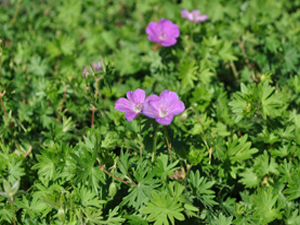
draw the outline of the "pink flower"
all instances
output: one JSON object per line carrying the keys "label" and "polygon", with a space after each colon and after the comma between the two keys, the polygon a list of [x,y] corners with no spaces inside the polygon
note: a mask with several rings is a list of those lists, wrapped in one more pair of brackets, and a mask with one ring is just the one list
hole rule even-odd
{"label": "pink flower", "polygon": [[182,9],[181,12],[181,17],[186,19],[192,22],[199,23],[204,21],[208,19],[208,16],[206,14],[200,15],[200,10],[194,10],[191,12],[190,12],[186,9]]}
{"label": "pink flower", "polygon": [[94,71],[99,71],[102,67],[100,59],[97,63],[93,62],[91,63],[94,69]]}
{"label": "pink flower", "polygon": [[148,117],[156,119],[157,122],[163,125],[169,125],[172,121],[174,116],[183,112],[185,109],[184,103],[181,101],[179,101],[179,98],[177,94],[168,90],[164,90],[160,95],[159,97],[155,97],[151,100],[144,103],[143,107],[143,111],[142,113]]}
{"label": "pink flower", "polygon": [[150,95],[145,100],[145,91],[141,89],[138,89],[134,91],[128,91],[127,94],[127,98],[129,99],[123,98],[121,98],[116,101],[115,105],[115,109],[122,112],[125,112],[125,117],[128,121],[132,121],[137,115],[142,113],[143,107],[144,102],[148,102],[150,101],[157,100],[159,96],[154,95]]}
{"label": "pink flower", "polygon": [[158,23],[154,22],[150,22],[147,27],[146,30],[147,35],[148,33],[148,39],[153,42],[161,43],[162,46],[167,47],[174,45],[177,41],[176,38],[178,38],[180,34],[180,32],[178,26],[170,21],[163,18]]}
{"label": "pink flower", "polygon": [[85,66],[82,70],[82,77],[84,78],[89,75],[89,73],[86,68]]}
{"label": "pink flower", "polygon": [[[97,63],[93,62],[91,64],[94,70],[94,71],[98,71],[101,70],[102,67],[100,59]],[[83,78],[89,75],[89,73],[86,67],[84,67],[82,71],[82,76]],[[89,68],[92,70],[91,65]]]}

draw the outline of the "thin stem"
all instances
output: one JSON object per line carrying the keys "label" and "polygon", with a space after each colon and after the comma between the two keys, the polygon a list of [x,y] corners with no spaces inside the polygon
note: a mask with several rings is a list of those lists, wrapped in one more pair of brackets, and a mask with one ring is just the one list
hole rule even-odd
{"label": "thin stem", "polygon": [[101,165],[98,167],[104,172],[110,176],[122,182],[123,183],[132,187],[136,186],[135,182],[134,184],[131,184],[114,175],[109,172],[110,171],[105,170],[103,166]]}
{"label": "thin stem", "polygon": [[88,108],[92,111],[92,116],[91,125],[91,129],[93,127],[94,119],[94,113],[97,109],[93,106]]}
{"label": "thin stem", "polygon": [[182,181],[184,182],[185,192],[188,200],[192,205],[192,202],[190,198],[189,197],[187,189],[186,180]]}
{"label": "thin stem", "polygon": [[94,109],[92,112],[92,116],[91,127],[93,127],[94,117],[94,111],[95,113]]}
{"label": "thin stem", "polygon": [[139,124],[140,138],[140,163],[142,166],[142,158],[143,144],[142,130],[141,127],[141,116],[139,113]]}
{"label": "thin stem", "polygon": [[251,64],[249,63],[249,59],[248,59],[244,45],[244,41],[242,41],[238,40],[238,43],[244,55],[244,58],[249,70],[253,69],[252,68]]}
{"label": "thin stem", "polygon": [[97,99],[99,91],[98,88],[98,83],[100,79],[99,78],[95,78],[94,76],[95,82],[96,80],[95,87],[95,94],[94,95],[96,101]]}
{"label": "thin stem", "polygon": [[193,23],[190,23],[190,43],[191,41],[190,46],[190,53],[192,57],[193,58],[194,58],[193,49],[193,27],[194,29]]}
{"label": "thin stem", "polygon": [[13,221],[14,225],[16,225],[15,217],[14,204],[14,199],[12,195],[11,197],[11,204],[13,217]]}
{"label": "thin stem", "polygon": [[20,4],[22,0],[18,0],[15,12],[14,13],[13,17],[10,23],[11,27],[15,22],[20,6]]}
{"label": "thin stem", "polygon": [[237,81],[239,79],[236,68],[233,62],[231,60],[230,65],[231,67],[234,75]]}
{"label": "thin stem", "polygon": [[[61,113],[63,109],[64,104],[66,95],[69,85],[67,85],[64,92],[62,101],[60,109],[59,113],[60,112]],[[56,114],[58,118],[58,123],[60,123],[60,116],[57,112]]]}
{"label": "thin stem", "polygon": [[206,135],[204,129],[204,127],[202,123],[201,118],[200,118],[198,113],[193,107],[189,107],[187,110],[187,111],[189,110],[193,110],[195,113],[197,117],[198,121],[200,124],[202,129],[203,137],[203,142],[204,142],[206,147],[209,152],[209,164],[211,164],[212,153],[213,149],[211,147],[210,149],[206,141]]}
{"label": "thin stem", "polygon": [[70,192],[65,190],[63,190],[63,192],[68,194],[70,199],[70,218],[71,222],[73,222],[72,213],[73,206],[72,201],[72,196]]}
{"label": "thin stem", "polygon": [[152,157],[152,161],[151,159],[152,163],[154,163],[156,156],[156,149],[157,139],[157,135],[159,127],[159,124],[157,124],[157,126],[154,136],[153,148]]}
{"label": "thin stem", "polygon": [[[6,121],[9,122],[9,120],[4,104],[3,99],[2,99],[6,92],[5,90],[1,95],[0,93],[0,99],[1,103],[4,113]],[[12,128],[9,126],[8,126],[12,134],[13,139],[17,148],[20,153],[22,153],[22,152],[19,146],[16,141]]]}
{"label": "thin stem", "polygon": [[2,43],[2,39],[0,39],[0,83],[1,85],[2,73],[2,48],[1,47]]}
{"label": "thin stem", "polygon": [[14,142],[17,148],[20,153],[21,155],[22,153],[22,151],[16,141],[14,134],[12,130],[12,128],[10,128],[10,132],[11,131]]}
{"label": "thin stem", "polygon": [[166,127],[164,126],[163,125],[164,134],[167,145],[170,155],[171,162],[173,162],[172,154],[171,145],[170,143],[169,145],[169,143],[166,131]]}
{"label": "thin stem", "polygon": [[71,222],[73,222],[73,218],[72,215],[73,217],[72,212],[73,206],[72,197],[70,192],[67,193],[69,193],[70,201],[70,218]]}
{"label": "thin stem", "polygon": [[8,116],[3,102],[2,97],[5,95],[6,91],[5,91],[1,94],[0,95],[0,99],[1,103],[4,113],[5,117],[8,123],[9,118],[8,120]]}
{"label": "thin stem", "polygon": [[61,105],[60,112],[62,112],[63,107],[65,100],[66,95],[69,85],[67,85],[64,92],[63,99]]}

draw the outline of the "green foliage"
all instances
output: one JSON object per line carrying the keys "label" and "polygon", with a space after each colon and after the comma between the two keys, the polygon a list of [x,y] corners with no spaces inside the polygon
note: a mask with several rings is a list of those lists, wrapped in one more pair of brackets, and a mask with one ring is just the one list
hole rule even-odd
{"label": "green foliage", "polygon": [[184,216],[181,212],[183,209],[180,204],[176,200],[171,198],[170,195],[164,193],[160,193],[158,194],[154,191],[152,191],[152,197],[149,202],[146,203],[146,206],[141,208],[140,212],[147,215],[147,220],[151,221],[155,221],[154,225],[158,225],[162,224],[166,225],[170,224],[170,222],[174,225],[175,223],[175,219],[179,220],[180,221],[184,220]]}
{"label": "green foliage", "polygon": [[[1,0],[0,5],[0,137],[0,224],[68,224],[72,225],[111,224],[271,224],[300,224],[299,206],[300,110],[300,59],[299,34],[300,20],[299,1],[275,1],[201,0],[166,1],[150,0],[138,1],[126,0],[64,0],[48,1],[26,0]],[[172,123],[164,128],[142,114],[128,122],[123,113],[114,109],[117,99],[126,97],[127,92],[142,88],[147,96],[154,94],[158,95],[164,90],[176,91],[186,110],[180,115],[174,116]],[[170,20],[179,27],[180,34],[175,45],[164,47],[149,40],[145,31],[150,22],[158,22],[162,17]],[[195,23],[182,18],[180,12],[183,8],[200,11],[208,16],[208,20]],[[156,152],[156,159],[152,160],[153,148]],[[94,67],[100,61],[101,69]],[[89,74],[82,74],[85,67]]]}
{"label": "green foliage", "polygon": [[280,219],[282,216],[280,210],[280,208],[275,206],[276,200],[277,202],[277,196],[272,195],[272,190],[270,187],[268,190],[258,189],[258,194],[253,197],[254,205],[254,209],[255,211],[254,216],[255,216],[260,219],[259,220],[261,224],[267,224],[274,220],[276,218]]}
{"label": "green foliage", "polygon": [[141,207],[142,206],[144,202],[148,201],[151,195],[151,191],[158,186],[158,181],[153,179],[153,178],[155,174],[150,168],[147,161],[142,164],[135,173],[134,176],[136,180],[136,185],[130,188],[129,190],[130,194],[129,194],[123,199],[122,204],[123,205],[128,204],[128,206],[132,206],[137,209]]}

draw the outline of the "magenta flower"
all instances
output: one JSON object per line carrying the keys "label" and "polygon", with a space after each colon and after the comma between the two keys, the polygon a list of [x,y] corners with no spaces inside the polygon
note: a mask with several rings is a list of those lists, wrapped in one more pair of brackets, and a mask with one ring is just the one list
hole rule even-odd
{"label": "magenta flower", "polygon": [[99,71],[102,67],[100,59],[97,63],[93,62],[91,63],[94,69],[94,71]]}
{"label": "magenta flower", "polygon": [[199,23],[204,21],[208,19],[208,16],[205,14],[200,15],[200,10],[194,10],[191,12],[190,12],[186,9],[182,9],[181,12],[181,17],[186,19],[192,22]]}
{"label": "magenta flower", "polygon": [[178,26],[170,21],[163,18],[158,23],[154,22],[150,22],[148,25],[146,29],[146,33],[148,34],[148,39],[153,42],[161,43],[162,46],[167,47],[174,45],[177,41],[176,38],[178,38],[180,34],[180,32]]}
{"label": "magenta flower", "polygon": [[174,116],[181,113],[185,110],[185,107],[183,102],[178,100],[179,98],[177,94],[168,90],[164,90],[160,95],[160,96],[144,103],[142,113],[148,117],[156,119],[157,122],[163,125],[169,125],[172,121]]}
{"label": "magenta flower", "polygon": [[[91,64],[94,70],[94,71],[98,71],[102,69],[101,61],[99,60],[97,63],[93,62]],[[83,78],[89,75],[89,73],[86,67],[84,67],[82,71],[82,76]],[[91,65],[89,68],[92,70]]]}
{"label": "magenta flower", "polygon": [[82,70],[82,77],[84,78],[89,75],[89,73],[86,68],[85,66]]}
{"label": "magenta flower", "polygon": [[134,91],[128,91],[127,94],[127,98],[129,99],[123,98],[121,98],[116,101],[115,105],[115,109],[122,112],[125,112],[125,116],[128,121],[132,121],[137,115],[142,113],[143,107],[143,103],[155,100],[157,100],[159,96],[153,95],[148,96],[145,100],[145,91],[141,89],[138,89]]}

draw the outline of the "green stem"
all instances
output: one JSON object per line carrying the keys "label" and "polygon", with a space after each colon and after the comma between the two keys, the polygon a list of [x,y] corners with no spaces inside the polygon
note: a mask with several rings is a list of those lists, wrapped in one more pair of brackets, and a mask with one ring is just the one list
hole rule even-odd
{"label": "green stem", "polygon": [[194,29],[193,23],[190,23],[190,43],[191,41],[190,46],[190,53],[192,57],[193,58],[194,58],[193,49],[193,27]]}
{"label": "green stem", "polygon": [[211,158],[212,152],[212,148],[209,148],[209,147],[206,140],[206,135],[204,130],[204,126],[203,125],[200,117],[198,113],[193,107],[189,107],[187,110],[187,111],[189,110],[193,110],[195,113],[199,123],[202,129],[203,139],[204,142],[206,147],[209,152],[209,164],[211,164]]}
{"label": "green stem", "polygon": [[18,0],[16,8],[12,19],[10,23],[11,27],[13,25],[16,19],[18,12],[19,12],[20,4],[22,0]]}
{"label": "green stem", "polygon": [[[132,187],[136,186],[136,185],[133,181],[133,184],[127,182],[118,177],[116,177],[116,176],[112,174],[108,171],[105,169],[104,168],[101,164],[100,164],[99,168],[104,172],[115,179],[118,180],[123,183]],[[99,161],[98,158],[97,160]]]}
{"label": "green stem", "polygon": [[152,157],[152,161],[151,159],[152,163],[154,163],[156,156],[156,149],[157,139],[157,135],[159,127],[159,124],[157,124],[157,126],[154,136],[153,148]]}
{"label": "green stem", "polygon": [[142,158],[143,144],[142,130],[141,127],[141,116],[139,113],[139,124],[140,138],[140,163],[142,166]]}
{"label": "green stem", "polygon": [[169,150],[171,162],[173,162],[172,154],[171,145],[169,143],[166,131],[166,127],[164,126],[163,125],[164,134],[167,145],[168,150]]}
{"label": "green stem", "polygon": [[13,217],[13,221],[14,225],[16,225],[15,215],[14,206],[14,200],[12,195],[11,200],[11,204]]}
{"label": "green stem", "polygon": [[3,94],[0,94],[0,99],[4,114],[5,117],[8,123],[9,118],[8,120],[8,116],[5,108],[4,103],[2,99],[3,95],[4,97],[5,92],[4,90]]}
{"label": "green stem", "polygon": [[186,183],[186,179],[182,182],[184,182],[185,192],[188,200],[192,205],[192,202],[188,195],[187,187]]}
{"label": "green stem", "polygon": [[239,78],[237,72],[236,68],[233,62],[231,60],[230,65],[232,70],[236,80],[237,82]]}
{"label": "green stem", "polygon": [[2,48],[1,47],[2,43],[2,39],[0,39],[0,84],[1,86],[2,72]]}

